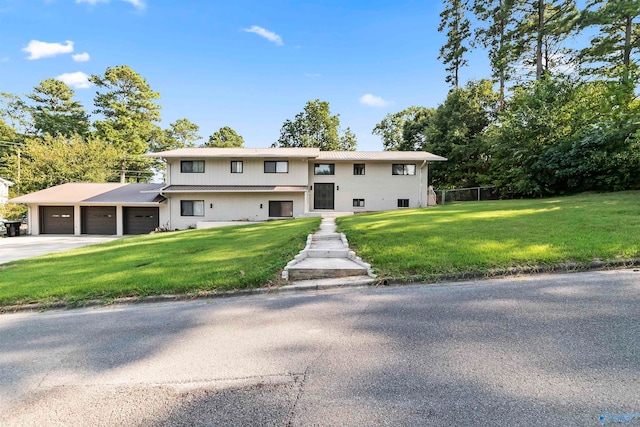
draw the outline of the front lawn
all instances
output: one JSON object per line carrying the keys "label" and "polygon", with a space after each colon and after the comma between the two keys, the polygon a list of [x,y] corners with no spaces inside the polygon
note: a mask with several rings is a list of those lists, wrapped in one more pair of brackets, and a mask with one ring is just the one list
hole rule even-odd
{"label": "front lawn", "polygon": [[0,265],[0,306],[33,302],[48,303],[64,301],[72,305],[85,300],[172,293],[189,293],[257,287],[277,280],[277,273],[304,247],[307,235],[318,228],[320,218],[307,218],[248,225],[164,233],[127,238],[102,244]]}
{"label": "front lawn", "polygon": [[553,266],[564,263],[587,264],[594,261],[610,261],[640,257],[640,192],[621,192],[619,193],[593,194],[547,199],[468,202],[423,209],[415,209],[357,215],[338,219],[339,226],[359,255],[384,277],[406,280],[429,280],[441,275],[484,274],[513,267]]}

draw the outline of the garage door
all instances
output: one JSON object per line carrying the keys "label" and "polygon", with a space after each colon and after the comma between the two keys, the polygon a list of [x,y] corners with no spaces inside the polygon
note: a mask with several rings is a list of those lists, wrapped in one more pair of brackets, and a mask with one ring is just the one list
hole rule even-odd
{"label": "garage door", "polygon": [[124,225],[125,234],[133,235],[140,234],[146,234],[156,229],[159,225],[159,208],[155,207],[125,207],[124,211],[125,227]]}
{"label": "garage door", "polygon": [[40,208],[40,220],[41,228],[40,232],[43,234],[74,234],[74,208],[67,206],[44,206]]}
{"label": "garage door", "polygon": [[116,235],[116,207],[105,207],[81,207],[82,219],[82,234]]}

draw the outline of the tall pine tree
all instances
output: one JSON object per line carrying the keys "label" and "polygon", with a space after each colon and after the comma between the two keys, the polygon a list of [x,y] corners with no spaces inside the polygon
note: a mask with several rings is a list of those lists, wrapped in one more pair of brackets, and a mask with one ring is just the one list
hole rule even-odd
{"label": "tall pine tree", "polygon": [[468,40],[471,35],[470,24],[469,20],[465,15],[468,5],[469,0],[445,0],[445,8],[440,14],[441,20],[438,31],[442,32],[446,30],[447,42],[441,47],[438,59],[441,59],[446,66],[447,75],[445,80],[455,88],[459,88],[459,72],[461,67],[467,65],[467,61],[464,57],[464,53],[468,51]]}

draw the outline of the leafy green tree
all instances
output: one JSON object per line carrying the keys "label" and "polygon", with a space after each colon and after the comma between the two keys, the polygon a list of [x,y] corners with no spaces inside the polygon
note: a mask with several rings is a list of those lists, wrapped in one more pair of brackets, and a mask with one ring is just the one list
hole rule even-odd
{"label": "leafy green tree", "polygon": [[632,74],[639,67],[634,57],[640,49],[640,6],[637,0],[591,0],[581,15],[580,24],[582,28],[593,26],[599,27],[599,31],[590,41],[590,46],[580,51],[580,58],[583,64],[590,64],[594,65],[586,70],[589,73],[609,78],[618,78],[623,84],[634,80]]}
{"label": "leafy green tree", "polygon": [[158,129],[156,122],[160,121],[160,105],[155,101],[161,97],[158,92],[153,91],[147,81],[128,66],[122,65],[113,67],[108,67],[105,71],[104,76],[92,75],[89,80],[103,91],[98,92],[94,99],[95,109],[94,113],[101,115],[102,119],[95,121],[96,135],[113,145],[117,152],[121,173],[121,181],[124,182],[126,172],[131,171],[139,176],[151,175],[150,169],[151,163],[142,159],[141,155],[149,151],[151,142]]}
{"label": "leafy green tree", "polygon": [[540,80],[545,72],[550,72],[567,62],[568,52],[563,46],[563,42],[568,38],[578,16],[575,0],[517,0],[516,5],[519,12],[517,25],[513,33],[514,46],[517,57],[521,58],[526,65],[535,67],[535,80]]}
{"label": "leafy green tree", "polygon": [[32,117],[34,130],[38,135],[49,134],[55,136],[59,135],[70,136],[74,134],[85,135],[89,132],[89,119],[80,102],[74,100],[75,92],[66,84],[59,80],[50,78],[42,81],[36,86],[31,94],[26,95],[34,104],[28,108]]}
{"label": "leafy green tree", "polygon": [[380,136],[383,142],[384,150],[391,151],[414,151],[420,148],[424,143],[424,137],[423,132],[435,110],[424,107],[416,106],[412,106],[397,113],[390,113],[379,123],[373,129],[372,134]]}
{"label": "leafy green tree", "polygon": [[205,145],[206,147],[225,148],[241,148],[244,144],[244,140],[242,136],[238,134],[235,130],[228,126],[224,126],[217,131],[212,134]]}
{"label": "leafy green tree", "polygon": [[[117,150],[112,145],[98,138],[89,137],[86,141],[79,135],[74,135],[68,138],[61,135],[55,137],[45,133],[43,137],[30,138],[22,150],[21,175],[21,192],[29,192],[38,191],[52,186],[70,182],[103,182],[116,180],[118,176]],[[11,178],[17,175],[17,164],[14,160],[9,163]],[[2,158],[3,162],[8,159]]]}
{"label": "leafy green tree", "polygon": [[170,124],[168,128],[161,131],[158,129],[152,137],[151,150],[155,152],[191,147],[195,147],[198,140],[203,138],[198,134],[200,127],[186,118],[181,118]]}
{"label": "leafy green tree", "polygon": [[287,119],[281,128],[280,137],[272,146],[277,147],[316,147],[324,151],[353,151],[356,147],[356,137],[348,127],[341,133],[339,115],[331,115],[329,102],[317,100],[308,101],[303,111],[297,114],[293,121]]}
{"label": "leafy green tree", "polygon": [[435,186],[453,188],[469,187],[485,184],[489,180],[488,176],[490,164],[489,147],[484,136],[484,132],[493,121],[499,104],[499,94],[493,90],[492,82],[486,79],[479,81],[471,81],[464,87],[450,91],[444,103],[437,108],[426,131],[426,141],[422,148],[426,151],[446,157],[448,161],[432,165],[431,173],[432,180]]}
{"label": "leafy green tree", "polygon": [[515,56],[513,40],[514,30],[517,24],[514,8],[516,0],[475,0],[473,7],[476,18],[484,25],[477,28],[475,32],[475,41],[487,50],[492,70],[492,76],[499,83],[500,103],[501,110],[504,105],[506,82],[510,79],[513,72]]}
{"label": "leafy green tree", "polygon": [[469,19],[465,17],[465,12],[469,5],[467,0],[444,0],[445,8],[440,14],[441,21],[437,31],[442,32],[446,30],[447,42],[441,47],[438,59],[441,59],[446,66],[447,75],[445,80],[455,88],[459,87],[459,72],[461,67],[467,65],[467,61],[463,56],[468,50],[467,44],[471,34]]}
{"label": "leafy green tree", "polygon": [[32,133],[32,129],[31,125],[30,116],[28,112],[28,108],[23,100],[18,96],[10,93],[0,92],[0,119],[11,129],[14,134],[19,136]]}

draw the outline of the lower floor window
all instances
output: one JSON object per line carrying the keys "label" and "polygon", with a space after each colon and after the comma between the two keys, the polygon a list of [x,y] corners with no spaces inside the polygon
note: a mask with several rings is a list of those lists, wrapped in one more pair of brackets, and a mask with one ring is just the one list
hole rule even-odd
{"label": "lower floor window", "polygon": [[365,205],[365,200],[363,199],[353,199],[353,207],[364,207]]}
{"label": "lower floor window", "polygon": [[409,199],[398,199],[397,207],[409,207]]}
{"label": "lower floor window", "polygon": [[293,217],[293,201],[269,201],[269,217]]}
{"label": "lower floor window", "polygon": [[181,200],[181,216],[204,216],[204,200]]}

